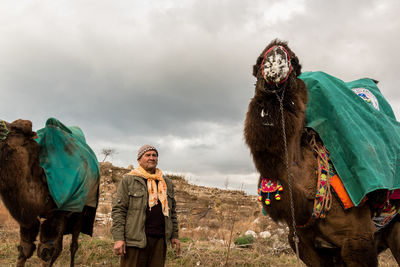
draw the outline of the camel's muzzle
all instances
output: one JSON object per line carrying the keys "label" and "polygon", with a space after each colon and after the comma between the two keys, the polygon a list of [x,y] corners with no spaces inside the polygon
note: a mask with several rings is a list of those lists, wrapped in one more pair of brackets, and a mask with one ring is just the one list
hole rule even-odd
{"label": "camel's muzzle", "polygon": [[291,73],[292,69],[290,56],[286,49],[282,46],[277,45],[272,47],[265,53],[264,58],[261,65],[262,73],[265,80],[270,84],[278,85],[286,81]]}

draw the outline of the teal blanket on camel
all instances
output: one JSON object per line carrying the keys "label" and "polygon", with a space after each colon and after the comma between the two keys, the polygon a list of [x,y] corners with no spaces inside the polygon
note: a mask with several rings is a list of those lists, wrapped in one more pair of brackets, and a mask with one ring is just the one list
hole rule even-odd
{"label": "teal blanket on camel", "polygon": [[87,144],[83,133],[80,128],[75,126],[69,127],[66,126],[56,119],[52,118],[47,120],[45,127],[37,131],[38,137],[36,140],[40,147],[39,152],[40,165],[45,171],[50,193],[58,208],[61,210],[80,212],[85,205],[91,186],[97,184],[100,178],[98,161],[95,154]]}
{"label": "teal blanket on camel", "polygon": [[366,78],[350,82],[344,82],[323,72],[306,72],[298,77],[303,80],[308,88],[309,100],[307,104],[306,115],[307,126],[313,129],[319,134],[330,154],[331,160],[349,195],[354,204],[358,205],[367,193],[379,189],[386,189],[391,190],[400,188],[400,123],[396,121],[392,108],[382,95],[374,81]]}

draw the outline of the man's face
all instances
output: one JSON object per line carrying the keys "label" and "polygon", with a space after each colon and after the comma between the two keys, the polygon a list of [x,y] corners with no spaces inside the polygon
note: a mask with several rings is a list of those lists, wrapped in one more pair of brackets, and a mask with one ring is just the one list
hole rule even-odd
{"label": "man's face", "polygon": [[141,158],[138,161],[139,165],[144,169],[149,172],[152,171],[154,171],[158,163],[158,157],[156,151],[152,150],[150,150],[143,154]]}

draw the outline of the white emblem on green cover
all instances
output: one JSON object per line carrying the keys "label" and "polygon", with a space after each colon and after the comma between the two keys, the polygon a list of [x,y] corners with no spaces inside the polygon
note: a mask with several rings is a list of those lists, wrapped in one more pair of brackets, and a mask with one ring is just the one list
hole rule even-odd
{"label": "white emblem on green cover", "polygon": [[351,90],[368,103],[372,105],[375,109],[379,111],[379,103],[377,99],[368,89],[364,88],[354,88]]}

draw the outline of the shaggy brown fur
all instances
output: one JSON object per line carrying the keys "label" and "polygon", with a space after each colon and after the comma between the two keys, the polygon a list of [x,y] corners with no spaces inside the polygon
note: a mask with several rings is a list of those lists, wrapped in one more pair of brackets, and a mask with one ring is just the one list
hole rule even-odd
{"label": "shaggy brown fur", "polygon": [[[273,220],[286,222],[290,230],[289,241],[293,249],[295,249],[293,238],[293,221],[290,208],[291,204],[289,193],[289,182],[287,170],[280,105],[277,96],[283,99],[283,105],[289,164],[289,175],[292,180],[293,203],[295,212],[296,231],[300,240],[299,251],[301,260],[309,266],[377,266],[377,252],[374,241],[374,234],[375,228],[371,219],[372,214],[368,204],[345,212],[337,200],[333,198],[332,206],[325,219],[321,219],[307,227],[301,228],[296,226],[306,224],[312,214],[314,197],[316,190],[317,177],[315,173],[317,162],[308,140],[308,135],[305,131],[305,114],[307,99],[307,89],[303,81],[297,78],[301,73],[301,66],[294,52],[288,47],[285,41],[273,40],[264,50],[258,58],[253,68],[253,74],[257,79],[254,97],[251,99],[245,121],[244,134],[245,140],[250,149],[254,163],[261,176],[281,181],[283,189],[280,202],[271,197],[271,204],[267,206],[264,202],[267,194],[263,194],[263,207]],[[286,81],[278,86],[267,83],[262,75],[261,65],[265,52],[274,45],[282,45],[290,55],[293,69]],[[265,116],[260,115],[263,109]],[[392,250],[396,247],[388,245]]]}
{"label": "shaggy brown fur", "polygon": [[[32,125],[30,121],[24,120],[17,120],[10,124],[6,123],[9,132],[6,139],[0,142],[0,194],[4,203],[12,216],[20,225],[20,245],[18,246],[19,254],[17,262],[17,266],[24,266],[27,259],[31,257],[36,247],[34,243],[39,232],[40,232],[40,241],[38,249],[38,256],[44,261],[43,266],[51,266],[57,258],[62,249],[62,244],[63,234],[72,233],[71,249],[71,266],[74,266],[74,256],[78,246],[78,238],[80,231],[92,235],[93,220],[89,218],[94,218],[95,208],[85,207],[81,213],[75,213],[63,211],[57,211],[56,206],[49,193],[44,172],[39,163],[39,145],[32,139],[36,135],[32,130]],[[84,221],[89,223],[90,227],[83,229]],[[42,217],[43,223],[38,219]]]}

